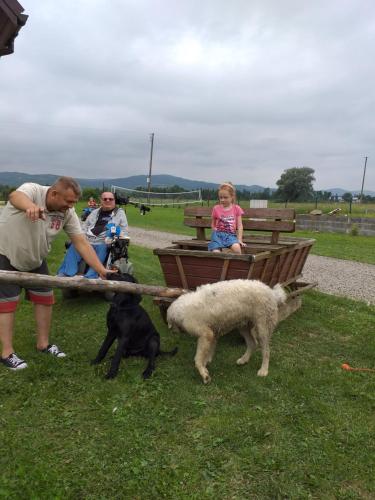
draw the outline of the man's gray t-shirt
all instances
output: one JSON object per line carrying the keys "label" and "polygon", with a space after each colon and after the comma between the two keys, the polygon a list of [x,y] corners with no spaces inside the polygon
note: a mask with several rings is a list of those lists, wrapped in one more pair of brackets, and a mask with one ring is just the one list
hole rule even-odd
{"label": "man's gray t-shirt", "polygon": [[49,187],[40,185],[33,183],[25,183],[17,189],[28,196],[36,205],[45,209],[45,220],[40,219],[34,222],[27,218],[25,212],[16,208],[9,202],[7,204],[0,213],[0,254],[5,255],[10,261],[12,266],[21,271],[30,271],[40,266],[43,260],[48,254],[51,249],[51,244],[53,240],[59,233],[63,229],[70,236],[82,233],[79,219],[73,207],[65,212],[55,211],[48,211],[46,205],[46,197]]}

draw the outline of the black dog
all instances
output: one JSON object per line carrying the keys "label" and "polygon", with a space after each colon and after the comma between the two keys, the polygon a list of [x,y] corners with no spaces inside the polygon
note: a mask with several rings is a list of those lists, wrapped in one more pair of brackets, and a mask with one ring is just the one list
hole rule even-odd
{"label": "black dog", "polygon": [[[130,201],[129,197],[122,196],[115,192],[115,200],[116,204],[121,205],[125,205],[125,206],[129,204],[137,207],[140,205],[136,202],[134,202]],[[146,213],[151,211],[151,208],[144,204],[141,204],[139,208],[140,208],[140,214],[142,215],[146,215]]]}
{"label": "black dog", "polygon": [[[108,332],[99,351],[97,356],[92,362],[92,364],[99,364],[103,359],[116,338],[118,341],[117,348],[113,357],[110,368],[106,376],[107,380],[116,377],[122,357],[137,356],[142,356],[148,359],[148,364],[143,373],[143,379],[149,378],[155,369],[155,360],[158,355],[164,354],[175,355],[177,351],[177,348],[169,352],[162,352],[160,349],[160,337],[149,316],[140,304],[142,297],[138,294],[123,292],[116,292],[113,301],[107,314],[107,324]],[[137,282],[131,274],[109,274],[108,278],[112,280],[124,281],[132,283]]]}
{"label": "black dog", "polygon": [[128,259],[128,253],[129,239],[127,238],[121,239],[117,237],[114,237],[110,245],[111,262],[113,263],[122,258],[126,258],[126,262]]}
{"label": "black dog", "polygon": [[151,208],[143,204],[141,204],[140,209],[140,214],[142,215],[146,215],[146,213],[151,211]]}

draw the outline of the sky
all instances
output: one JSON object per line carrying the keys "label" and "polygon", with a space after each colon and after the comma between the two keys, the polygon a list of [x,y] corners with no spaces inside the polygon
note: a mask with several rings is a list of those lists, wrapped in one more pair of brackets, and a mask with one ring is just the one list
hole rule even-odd
{"label": "sky", "polygon": [[315,190],[339,188],[361,191],[366,156],[365,190],[375,190],[375,2],[371,0],[191,0],[19,0],[29,17],[16,40],[14,54],[0,58],[0,171],[65,174],[83,178],[109,178],[148,174],[151,148],[150,133],[154,134],[152,174],[168,174],[196,180],[274,187],[285,169],[306,166],[315,169]]}

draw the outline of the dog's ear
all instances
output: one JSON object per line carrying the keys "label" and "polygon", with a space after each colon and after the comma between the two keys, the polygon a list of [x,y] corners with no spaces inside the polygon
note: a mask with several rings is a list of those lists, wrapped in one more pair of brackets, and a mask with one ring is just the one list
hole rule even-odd
{"label": "dog's ear", "polygon": [[128,273],[123,273],[122,276],[123,276],[123,280],[132,283],[138,283],[137,279],[132,275]]}
{"label": "dog's ear", "polygon": [[116,293],[114,297],[113,302],[114,303],[121,307],[122,306],[134,306],[138,305],[141,301],[143,297],[139,294],[127,293],[119,292],[117,293]]}
{"label": "dog's ear", "polygon": [[118,272],[114,273],[107,273],[106,278],[112,280],[125,282],[134,283],[138,283],[134,276],[128,273],[125,273]]}
{"label": "dog's ear", "polygon": [[121,274],[118,272],[114,273],[107,273],[106,275],[106,279],[108,280],[112,280],[117,281],[121,280]]}

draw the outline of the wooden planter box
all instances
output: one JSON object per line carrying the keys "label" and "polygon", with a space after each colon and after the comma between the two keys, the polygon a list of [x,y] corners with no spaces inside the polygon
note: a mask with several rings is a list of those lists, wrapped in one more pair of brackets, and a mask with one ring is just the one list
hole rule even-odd
{"label": "wooden planter box", "polygon": [[279,236],[284,233],[290,233],[295,231],[295,209],[246,209],[243,218],[244,240],[247,244],[241,255],[230,253],[214,253],[207,250],[208,239],[205,231],[211,227],[211,209],[207,207],[187,207],[184,213],[184,224],[195,228],[197,237],[193,239],[176,241],[169,247],[155,249],[154,253],[158,256],[167,287],[181,287],[187,289],[194,289],[200,285],[224,280],[237,279],[257,279],[272,287],[277,283],[288,285],[294,282],[302,276],[302,271],[309,252],[315,240],[311,239]]}
{"label": "wooden planter box", "polygon": [[277,283],[288,285],[294,282],[302,276],[302,271],[309,252],[315,240],[311,239],[304,239],[290,238],[285,243],[281,242],[277,245],[270,245],[258,242],[255,247],[249,243],[242,255],[230,253],[212,253],[205,249],[184,249],[181,244],[176,244],[166,248],[155,249],[154,253],[158,256],[167,287],[179,287],[187,289],[194,289],[200,285],[224,280],[237,279],[257,279],[272,287]]}
{"label": "wooden planter box", "polygon": [[[207,207],[185,208],[185,224],[196,229],[196,239],[173,241],[171,246],[153,250],[159,259],[167,287],[194,290],[197,286],[224,280],[239,279],[257,279],[272,287],[278,283],[289,287],[287,302],[279,307],[279,320],[285,319],[301,306],[301,294],[317,284],[296,282],[302,275],[303,268],[310,250],[315,241],[314,239],[290,237],[280,237],[280,233],[292,233],[295,229],[295,209],[246,209],[243,217],[244,237],[247,246],[243,248],[241,255],[227,252],[216,253],[207,251],[208,240],[205,231],[211,227],[211,210]],[[162,316],[165,321],[167,310],[173,298],[157,297],[153,300],[159,307]],[[251,231],[259,231],[261,235],[254,235]]]}

